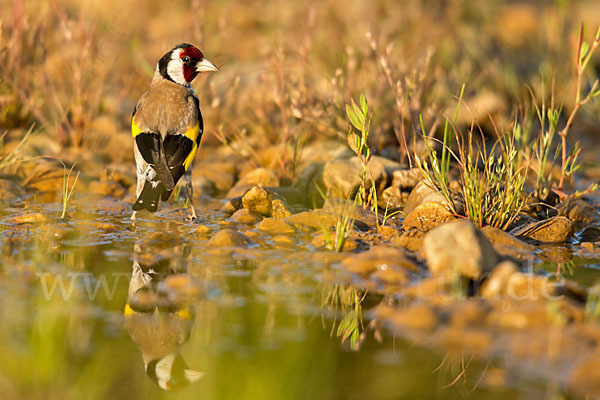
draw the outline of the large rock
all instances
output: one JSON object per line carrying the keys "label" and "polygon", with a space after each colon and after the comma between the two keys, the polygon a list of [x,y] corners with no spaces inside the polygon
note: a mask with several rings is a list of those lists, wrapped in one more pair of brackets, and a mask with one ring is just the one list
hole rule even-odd
{"label": "large rock", "polygon": [[458,273],[463,276],[477,280],[485,274],[490,273],[498,263],[499,258],[491,243],[477,227],[469,220],[462,219],[445,223],[433,229],[426,234],[424,240],[424,251],[428,266],[431,272],[436,275],[450,275]]}
{"label": "large rock", "polygon": [[[343,160],[333,160],[325,163],[323,170],[323,181],[326,191],[330,197],[334,197],[346,199],[354,198],[358,191],[361,184],[361,180],[360,175],[363,170],[362,164],[357,156],[352,158]],[[373,157],[370,161],[368,167],[370,174],[367,171],[366,185],[368,190],[371,186],[371,175],[375,183],[378,194],[382,192],[386,185],[387,177],[384,164],[377,157]]]}
{"label": "large rock", "polygon": [[575,226],[569,219],[563,216],[559,216],[532,223],[520,228],[515,232],[513,232],[514,235],[524,237],[545,243],[559,243],[565,241],[574,235],[575,231]]}

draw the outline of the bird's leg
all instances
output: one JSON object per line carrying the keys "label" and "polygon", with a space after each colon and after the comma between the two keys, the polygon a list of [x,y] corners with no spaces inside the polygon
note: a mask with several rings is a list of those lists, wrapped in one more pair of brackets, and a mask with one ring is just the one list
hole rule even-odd
{"label": "bird's leg", "polygon": [[191,208],[190,215],[186,216],[186,220],[191,221],[197,218],[197,216],[193,202],[193,191],[192,178],[191,174],[192,169],[191,164],[186,171],[183,177],[183,182],[185,186],[185,193],[186,197],[189,202],[190,210]]}
{"label": "bird's leg", "polygon": [[[136,196],[136,200],[140,195],[143,189],[144,184],[145,182],[145,178],[143,172],[140,172],[138,168],[137,173],[137,177]],[[134,224],[136,221],[136,217],[137,211],[133,211],[130,219]]]}

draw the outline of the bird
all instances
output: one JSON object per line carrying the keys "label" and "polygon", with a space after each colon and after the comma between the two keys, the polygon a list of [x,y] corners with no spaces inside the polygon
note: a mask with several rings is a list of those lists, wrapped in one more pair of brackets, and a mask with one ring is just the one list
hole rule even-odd
{"label": "bird", "polygon": [[182,43],[177,45],[161,57],[158,63],[149,89],[143,93],[136,104],[132,115],[131,124],[137,175],[136,198],[131,219],[135,223],[137,212],[144,209],[153,212],[157,211],[159,200],[166,201],[170,196],[176,184],[182,176],[185,187],[185,195],[189,203],[191,210],[187,220],[193,220],[197,218],[193,202],[192,170],[191,166],[200,143],[204,128],[199,99],[191,85],[194,78],[201,72],[211,72],[220,70],[208,60],[198,48],[188,43]]}

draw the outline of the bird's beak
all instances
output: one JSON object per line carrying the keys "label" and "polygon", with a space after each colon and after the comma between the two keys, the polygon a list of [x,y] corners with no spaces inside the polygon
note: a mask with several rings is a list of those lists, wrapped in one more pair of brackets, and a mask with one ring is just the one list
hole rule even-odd
{"label": "bird's beak", "polygon": [[219,69],[213,64],[208,60],[204,57],[200,62],[196,64],[196,71],[199,72],[210,72],[219,71]]}

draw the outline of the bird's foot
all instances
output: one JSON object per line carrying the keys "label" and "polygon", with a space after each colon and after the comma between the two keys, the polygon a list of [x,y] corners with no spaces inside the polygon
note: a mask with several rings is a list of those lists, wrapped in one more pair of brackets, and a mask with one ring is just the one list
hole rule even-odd
{"label": "bird's foot", "polygon": [[191,205],[191,210],[190,214],[188,214],[185,218],[186,221],[192,221],[196,219],[197,219],[197,215],[194,207],[192,206]]}
{"label": "bird's foot", "polygon": [[133,212],[130,218],[131,222],[134,223],[136,222],[136,213],[138,212],[134,211]]}

